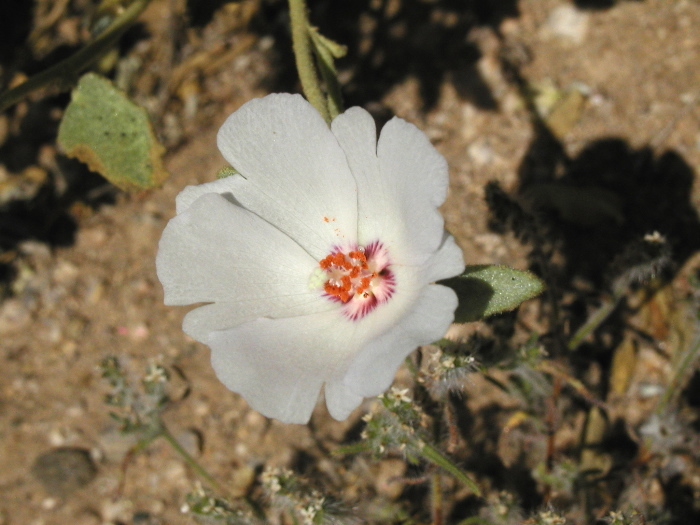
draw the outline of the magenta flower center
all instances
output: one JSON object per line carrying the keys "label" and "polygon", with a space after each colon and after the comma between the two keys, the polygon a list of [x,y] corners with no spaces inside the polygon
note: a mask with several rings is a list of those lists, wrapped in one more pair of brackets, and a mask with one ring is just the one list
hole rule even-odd
{"label": "magenta flower center", "polygon": [[376,241],[364,247],[355,247],[346,250],[336,249],[319,262],[319,266],[325,274],[326,279],[323,285],[324,295],[334,301],[343,303],[343,310],[345,315],[352,320],[357,320],[365,316],[380,304],[387,301],[394,293],[395,281],[387,251],[380,242]]}

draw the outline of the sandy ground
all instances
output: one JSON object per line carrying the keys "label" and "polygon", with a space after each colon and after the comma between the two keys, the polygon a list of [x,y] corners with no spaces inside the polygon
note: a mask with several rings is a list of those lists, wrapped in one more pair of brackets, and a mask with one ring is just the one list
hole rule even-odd
{"label": "sandy ground", "polygon": [[[319,406],[310,426],[289,426],[266,420],[217,382],[209,365],[209,349],[188,339],[179,329],[186,308],[165,308],[153,265],[159,236],[174,211],[174,197],[185,185],[212,180],[224,162],[215,147],[215,132],[226,116],[251,97],[295,89],[284,22],[284,5],[273,1],[233,3],[184,15],[184,2],[155,0],[142,18],[144,26],[118,60],[119,75],[131,94],[148,108],[167,148],[166,165],[171,175],[162,188],[130,195],[115,191],[95,177],[90,178],[55,153],[55,127],[66,98],[34,96],[0,117],[0,224],[5,290],[0,309],[0,524],[192,524],[179,510],[196,477],[164,439],[124,460],[134,443],[109,416],[99,364],[106,356],[117,356],[136,382],[152,359],[175,368],[165,420],[176,437],[235,496],[254,492],[262,468],[283,465],[308,478],[312,485],[345,502],[360,523],[426,523],[431,521],[427,494],[402,480],[405,463],[396,457],[377,460],[362,455],[340,459],[328,453],[355,430],[367,404],[344,422],[335,422]],[[698,269],[700,186],[695,180],[700,164],[700,3],[696,0],[581,2],[523,0],[489,8],[485,1],[463,9],[454,2],[361,2],[351,7],[317,1],[311,17],[324,31],[351,46],[348,59],[339,64],[349,103],[369,108],[380,121],[395,113],[423,129],[450,164],[451,190],[443,213],[468,262],[538,268],[531,244],[521,244],[511,230],[495,227],[485,197],[486,184],[496,180],[504,191],[530,202],[532,187],[561,228],[549,251],[564,317],[572,323],[610,296],[599,258],[584,253],[598,249],[600,257],[612,257],[628,239],[658,230],[669,238],[675,262],[669,284],[650,307],[627,319],[642,336],[634,340],[635,351],[626,385],[615,399],[607,385],[615,344],[558,361],[608,404],[628,441],[607,443],[616,466],[599,484],[594,514],[648,505],[671,514],[670,523],[694,523],[700,514],[700,472],[697,468],[698,379],[689,368],[678,380],[689,385],[673,406],[680,419],[683,454],[659,449],[618,461],[617,451],[638,450],[640,430],[674,373],[674,361],[698,326],[688,322],[689,277]],[[467,384],[463,405],[474,417],[457,455],[490,495],[509,489],[530,513],[549,502],[578,524],[590,519],[580,492],[561,490],[562,498],[548,497],[530,474],[545,457],[545,434],[513,426],[513,415],[526,406],[475,375]],[[3,50],[3,73],[14,64],[33,68],[54,46],[80,43],[89,2],[67,1],[65,11],[50,22],[46,2],[38,2],[30,28],[48,24],[35,40],[32,60]],[[623,201],[611,209],[578,212],[537,185],[556,181],[607,188]],[[571,394],[557,410],[557,460],[582,461],[574,450],[590,408]],[[455,523],[484,509],[474,498],[445,481],[444,523]],[[529,332],[549,330],[546,299],[523,306],[513,341],[523,341]],[[413,521],[379,517],[381,508],[403,508]],[[478,453],[498,466],[491,468],[470,460]],[[39,456],[68,447],[68,451],[37,464]],[[533,100],[541,116],[534,119],[526,101]],[[488,329],[475,325],[460,329],[467,333]],[[542,118],[554,133],[542,134]]]}

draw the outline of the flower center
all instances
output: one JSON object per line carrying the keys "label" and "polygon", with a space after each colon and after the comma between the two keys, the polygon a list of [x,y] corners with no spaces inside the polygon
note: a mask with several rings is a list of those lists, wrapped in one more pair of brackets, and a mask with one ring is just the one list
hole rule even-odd
{"label": "flower center", "polygon": [[319,262],[323,281],[323,289],[325,296],[334,301],[343,303],[343,312],[349,319],[356,320],[362,318],[380,304],[387,301],[393,294],[395,287],[395,281],[387,251],[380,242],[376,241],[364,247],[358,247],[346,250],[336,249]]}

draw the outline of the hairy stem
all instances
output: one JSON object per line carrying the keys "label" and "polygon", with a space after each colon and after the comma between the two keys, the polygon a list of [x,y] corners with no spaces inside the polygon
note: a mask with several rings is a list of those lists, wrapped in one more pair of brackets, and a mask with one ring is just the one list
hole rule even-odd
{"label": "hairy stem", "polygon": [[195,458],[191,456],[172,434],[166,426],[161,421],[160,435],[169,442],[169,443],[188,465],[204,480],[213,488],[223,495],[227,493],[223,487],[197,462]]}
{"label": "hairy stem", "polygon": [[327,122],[330,123],[331,118],[326,99],[321,88],[318,72],[314,62],[314,56],[312,48],[311,35],[307,14],[307,10],[304,0],[289,0],[292,38],[296,65],[303,91],[308,100]]}
{"label": "hairy stem", "polygon": [[442,468],[451,474],[456,478],[463,483],[478,496],[481,496],[481,491],[475,482],[468,477],[463,471],[448,458],[432,445],[425,443],[420,450],[421,455],[428,461]]}

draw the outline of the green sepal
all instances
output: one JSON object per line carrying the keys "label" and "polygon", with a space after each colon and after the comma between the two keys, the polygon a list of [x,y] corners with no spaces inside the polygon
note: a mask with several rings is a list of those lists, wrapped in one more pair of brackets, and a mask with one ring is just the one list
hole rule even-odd
{"label": "green sepal", "polygon": [[239,172],[234,168],[233,167],[226,166],[222,168],[217,172],[216,176],[217,180],[221,179],[238,174]]}

